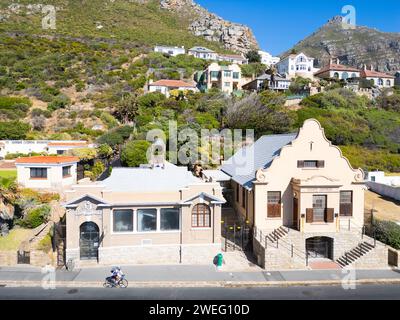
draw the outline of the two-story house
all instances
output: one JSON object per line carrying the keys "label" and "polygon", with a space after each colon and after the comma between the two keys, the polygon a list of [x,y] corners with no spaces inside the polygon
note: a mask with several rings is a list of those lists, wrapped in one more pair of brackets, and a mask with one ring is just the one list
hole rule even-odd
{"label": "two-story house", "polygon": [[296,54],[291,54],[283,58],[276,64],[276,68],[279,74],[284,75],[288,78],[300,77],[313,79],[314,73],[320,70],[314,67],[314,58],[308,56],[301,52],[302,53]]}
{"label": "two-story house", "polygon": [[387,265],[387,249],[381,244],[374,243],[373,239],[363,235],[364,217],[364,172],[360,169],[353,169],[348,161],[342,154],[340,149],[328,141],[318,120],[308,119],[298,133],[263,136],[253,144],[243,148],[221,166],[221,170],[231,177],[231,185],[234,195],[234,207],[244,221],[248,222],[254,230],[253,237],[253,248],[260,264],[269,269],[305,268],[315,260],[331,261],[332,265],[344,267],[355,263],[360,267],[383,267]]}
{"label": "two-story house", "polygon": [[204,72],[204,81],[207,89],[217,88],[226,93],[229,94],[241,89],[241,70],[240,66],[236,64],[232,64],[228,66],[222,66],[217,63],[212,63]]}
{"label": "two-story house", "polygon": [[272,77],[272,76],[268,74],[265,74],[260,76],[246,84],[245,84],[241,87],[245,90],[256,92],[268,89],[268,90],[279,91],[285,91],[289,89],[292,80],[276,75]]}
{"label": "two-story house", "polygon": [[204,47],[200,47],[196,46],[198,47],[194,47],[188,50],[188,55],[191,55],[197,58],[207,60],[212,60],[216,61],[218,57],[218,53],[214,51]]}

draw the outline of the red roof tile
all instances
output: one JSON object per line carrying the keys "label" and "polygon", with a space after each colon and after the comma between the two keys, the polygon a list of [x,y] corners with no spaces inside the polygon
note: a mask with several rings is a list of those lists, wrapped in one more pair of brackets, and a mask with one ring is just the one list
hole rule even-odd
{"label": "red roof tile", "polygon": [[316,75],[329,71],[343,71],[356,72],[360,72],[360,70],[353,67],[343,65],[339,64],[329,64],[321,69],[315,73],[313,74]]}
{"label": "red roof tile", "polygon": [[195,86],[193,85],[180,80],[160,80],[150,84],[150,86],[157,86],[176,87],[187,87],[194,88]]}
{"label": "red roof tile", "polygon": [[362,70],[361,73],[361,77],[365,77],[382,78],[387,78],[394,79],[395,77],[393,76],[388,74],[375,71],[367,70]]}
{"label": "red roof tile", "polygon": [[40,163],[47,164],[57,164],[73,162],[79,162],[79,158],[74,156],[35,156],[31,157],[21,157],[16,160],[15,163],[30,164],[34,164],[32,163],[38,164],[42,164]]}

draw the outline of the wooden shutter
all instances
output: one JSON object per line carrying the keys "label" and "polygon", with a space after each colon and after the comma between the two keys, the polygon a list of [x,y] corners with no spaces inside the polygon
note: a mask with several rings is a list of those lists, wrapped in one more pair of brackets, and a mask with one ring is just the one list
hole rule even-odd
{"label": "wooden shutter", "polygon": [[317,168],[324,168],[325,166],[325,161],[324,160],[320,160],[318,161],[317,162]]}
{"label": "wooden shutter", "polygon": [[268,204],[268,217],[273,218],[277,218],[281,217],[281,204]]}
{"label": "wooden shutter", "polygon": [[332,208],[327,208],[325,214],[325,222],[329,223],[333,223],[334,221],[334,209]]}
{"label": "wooden shutter", "polygon": [[307,208],[306,211],[306,223],[312,223],[313,221],[313,209],[311,208]]}
{"label": "wooden shutter", "polygon": [[304,168],[304,160],[299,160],[297,163],[297,167],[300,168]]}

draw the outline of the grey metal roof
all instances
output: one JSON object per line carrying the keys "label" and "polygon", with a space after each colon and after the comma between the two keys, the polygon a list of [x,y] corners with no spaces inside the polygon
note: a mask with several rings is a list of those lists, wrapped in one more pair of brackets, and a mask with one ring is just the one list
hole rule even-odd
{"label": "grey metal roof", "polygon": [[[258,80],[269,80],[271,79],[271,75],[267,74],[264,74],[256,78]],[[285,81],[289,81],[291,80],[277,75],[275,75],[275,80]]]}
{"label": "grey metal roof", "polygon": [[215,53],[216,52],[205,47],[194,47],[188,50],[190,51],[205,52],[211,53]]}
{"label": "grey metal roof", "polygon": [[292,134],[269,135],[263,136],[250,146],[244,147],[239,150],[229,159],[222,165],[221,170],[231,176],[234,181],[247,188],[252,189],[252,183],[255,179],[256,171],[262,168],[265,169],[270,166],[274,158],[280,154],[280,150],[285,146],[289,144],[297,137],[297,133]]}
{"label": "grey metal roof", "polygon": [[191,184],[203,183],[203,181],[193,176],[191,172],[185,167],[179,167],[169,163],[166,163],[165,168],[158,167],[152,168],[113,168],[112,172],[110,177],[100,183],[105,186],[105,190],[117,192],[138,192],[143,193],[150,192],[177,191]]}

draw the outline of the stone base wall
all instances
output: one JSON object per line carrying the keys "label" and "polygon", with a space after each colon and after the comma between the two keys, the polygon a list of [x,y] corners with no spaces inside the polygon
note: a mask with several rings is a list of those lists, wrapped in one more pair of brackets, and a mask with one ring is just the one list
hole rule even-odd
{"label": "stone base wall", "polygon": [[[361,238],[361,230],[345,230],[335,233],[302,233],[295,230],[289,229],[289,233],[285,237],[278,241],[278,248],[275,243],[267,242],[267,249],[263,240],[261,244],[259,239],[253,239],[253,249],[259,264],[263,269],[272,270],[307,269],[306,256],[306,240],[315,237],[328,237],[333,239],[333,260],[335,261],[349,251],[358,246],[361,242],[365,241],[372,244],[374,240],[366,236]],[[377,241],[376,247],[364,256],[357,260],[351,267],[359,269],[369,269],[386,268],[388,265],[388,247]],[[292,243],[294,248],[292,257],[291,247]]]}
{"label": "stone base wall", "polygon": [[8,266],[17,265],[17,261],[18,257],[17,256],[17,252],[11,251],[1,251],[0,254],[0,266]]}
{"label": "stone base wall", "polygon": [[[180,257],[182,254],[182,263],[187,264],[212,264],[216,255],[221,252],[221,244],[207,244],[203,245],[186,245],[182,246],[182,252],[180,252],[180,245],[146,246],[102,247],[99,248],[98,259],[98,263],[103,265],[116,264],[128,264],[132,265],[141,264],[173,264],[180,263]],[[79,249],[67,249],[66,254],[66,260],[73,259],[75,267],[80,265]]]}

